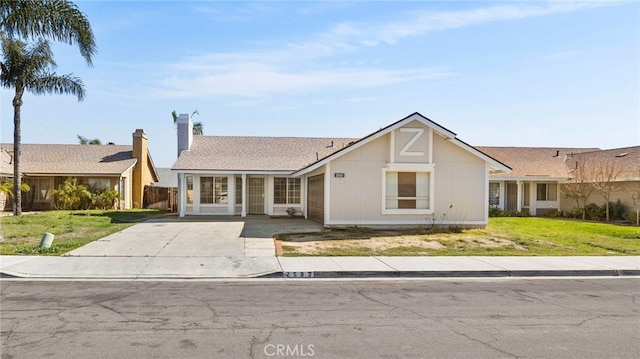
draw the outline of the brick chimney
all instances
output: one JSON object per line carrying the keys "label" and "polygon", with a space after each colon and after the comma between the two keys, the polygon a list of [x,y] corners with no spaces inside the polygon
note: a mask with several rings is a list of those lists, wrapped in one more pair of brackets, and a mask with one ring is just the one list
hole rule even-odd
{"label": "brick chimney", "polygon": [[189,150],[191,145],[193,141],[193,124],[191,120],[191,116],[188,114],[180,114],[177,121],[177,152],[178,158],[183,150]]}
{"label": "brick chimney", "polygon": [[148,150],[147,137],[143,129],[137,129],[133,134],[133,139],[132,156],[138,160],[133,170],[132,181],[132,208],[141,208],[143,204],[144,186],[152,181],[149,177],[149,171],[146,171],[148,160]]}

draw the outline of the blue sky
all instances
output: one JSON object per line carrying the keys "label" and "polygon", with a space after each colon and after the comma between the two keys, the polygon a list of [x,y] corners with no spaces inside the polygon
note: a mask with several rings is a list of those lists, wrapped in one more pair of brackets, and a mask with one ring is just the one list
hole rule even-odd
{"label": "blue sky", "polygon": [[[86,66],[76,47],[60,44],[53,46],[59,73],[73,73],[84,80],[88,97],[80,103],[72,96],[51,95],[41,96],[25,95],[22,116],[23,143],[78,143],[76,135],[129,145],[135,128],[143,128],[148,135],[151,154],[157,167],[170,167],[175,160],[175,130],[170,113],[198,113],[193,120],[203,122],[205,135],[221,135],[361,137],[417,111],[450,130],[471,145],[611,148],[640,145],[640,2],[534,2],[334,1],[259,2],[179,1],[76,1],[94,28],[98,50],[92,69]],[[1,142],[12,142],[12,90],[1,90]]]}

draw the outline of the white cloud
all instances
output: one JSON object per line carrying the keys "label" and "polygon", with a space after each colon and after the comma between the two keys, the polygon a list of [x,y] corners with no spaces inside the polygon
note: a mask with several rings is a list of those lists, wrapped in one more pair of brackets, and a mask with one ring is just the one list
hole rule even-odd
{"label": "white cloud", "polygon": [[444,69],[429,68],[402,70],[390,70],[355,68],[348,68],[329,70],[321,70],[298,72],[286,72],[271,68],[248,68],[242,71],[234,71],[205,75],[197,75],[168,78],[160,84],[161,90],[156,90],[155,96],[175,98],[202,97],[221,95],[256,97],[277,93],[283,93],[301,91],[310,91],[329,88],[365,88],[383,86],[412,81],[421,81],[452,75]]}
{"label": "white cloud", "polygon": [[422,11],[405,14],[400,21],[384,23],[344,22],[331,26],[327,31],[310,36],[308,41],[292,42],[275,49],[230,53],[209,53],[167,66],[165,70],[170,74],[159,80],[153,81],[151,93],[157,96],[175,98],[221,95],[247,97],[264,96],[292,91],[310,91],[329,88],[356,88],[385,86],[399,83],[425,80],[453,75],[453,71],[445,67],[428,67],[399,70],[373,67],[365,64],[351,65],[335,65],[343,60],[342,55],[355,53],[362,49],[393,44],[407,37],[424,35],[430,32],[476,25],[498,21],[505,21],[577,11],[612,4],[587,2],[561,2],[545,4],[503,5],[459,11]]}

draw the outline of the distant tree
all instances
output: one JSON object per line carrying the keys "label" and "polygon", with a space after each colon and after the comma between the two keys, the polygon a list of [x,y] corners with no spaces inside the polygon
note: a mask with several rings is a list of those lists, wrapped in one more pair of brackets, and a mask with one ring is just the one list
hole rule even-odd
{"label": "distant tree", "polygon": [[562,185],[561,190],[565,195],[567,197],[575,200],[577,209],[581,212],[582,219],[586,220],[586,213],[585,208],[591,195],[594,191],[594,187],[592,181],[592,167],[590,162],[585,157],[582,161],[574,160],[572,156],[567,162],[568,171],[570,176],[570,181]]}
{"label": "distant tree", "polygon": [[[193,125],[192,131],[193,135],[202,135],[204,134],[202,122],[194,122]],[[171,113],[172,116],[174,125],[176,125],[177,124],[178,116],[175,110]],[[192,117],[195,114],[199,114],[197,110],[192,113]]]}
{"label": "distant tree", "polygon": [[[101,140],[97,139],[98,138],[90,139],[86,138],[80,135],[77,135],[79,142],[79,144],[86,145],[86,144],[93,145],[102,145]],[[112,144],[111,142],[108,144]]]}
{"label": "distant tree", "polygon": [[14,108],[14,205],[14,215],[22,215],[20,187],[21,181],[20,167],[21,115],[22,98],[25,91],[38,95],[45,94],[74,94],[79,101],[83,100],[85,94],[84,85],[80,79],[71,75],[58,75],[53,71],[56,67],[48,41],[41,40],[30,46],[19,40],[10,39],[0,34],[2,53],[2,62],[0,62],[0,83],[3,87],[16,89],[12,103]]}
{"label": "distant tree", "polygon": [[616,181],[622,170],[615,161],[613,158],[607,161],[599,161],[593,165],[592,172],[592,185],[595,191],[603,197],[605,201],[606,221],[610,222],[610,205],[609,205],[612,192],[617,191],[617,183]]}

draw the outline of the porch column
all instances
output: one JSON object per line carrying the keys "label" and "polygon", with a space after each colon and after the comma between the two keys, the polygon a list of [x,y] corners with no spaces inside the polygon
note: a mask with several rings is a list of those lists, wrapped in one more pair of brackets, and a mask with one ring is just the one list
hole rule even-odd
{"label": "porch column", "polygon": [[179,217],[183,217],[185,216],[186,208],[186,193],[187,189],[186,187],[185,174],[181,172],[178,176],[178,205]]}
{"label": "porch column", "polygon": [[242,174],[242,204],[241,217],[246,217],[247,213],[246,208],[247,195],[246,186],[247,175],[246,174]]}
{"label": "porch column", "polygon": [[520,180],[516,181],[517,185],[517,211],[520,212],[522,211],[523,196],[522,189],[522,182],[523,181]]}

